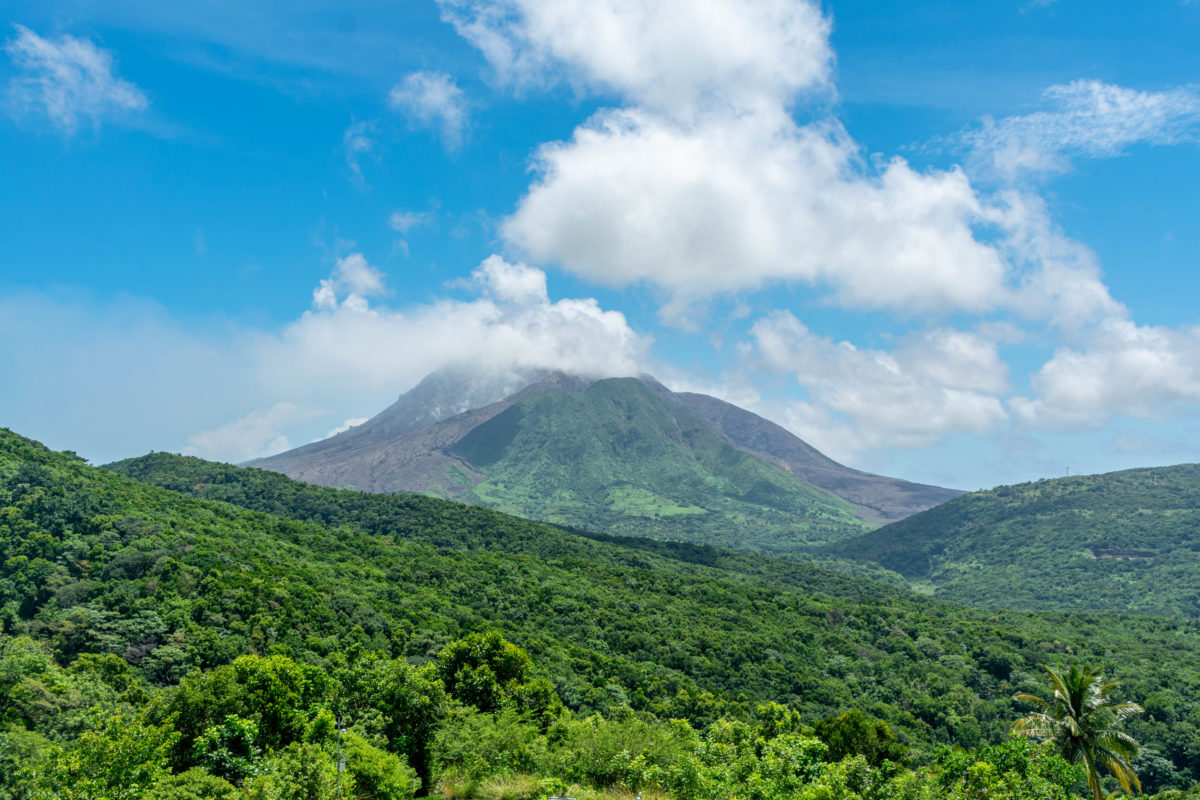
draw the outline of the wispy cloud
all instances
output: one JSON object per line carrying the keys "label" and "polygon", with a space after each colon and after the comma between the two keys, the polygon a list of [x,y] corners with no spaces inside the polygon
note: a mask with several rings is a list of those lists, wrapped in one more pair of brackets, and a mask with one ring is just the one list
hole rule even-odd
{"label": "wispy cloud", "polygon": [[366,183],[360,162],[362,157],[373,152],[374,148],[374,141],[371,136],[375,131],[375,124],[371,121],[360,121],[350,124],[343,135],[343,147],[347,167],[350,171],[351,181],[360,188],[364,187]]}
{"label": "wispy cloud", "polygon": [[345,420],[343,423],[332,429],[322,438],[327,439],[331,438],[352,428],[362,424],[368,420],[368,417],[353,417]]}
{"label": "wispy cloud", "polygon": [[150,105],[146,94],[134,84],[115,76],[113,56],[90,41],[65,35],[55,38],[44,38],[24,26],[14,25],[16,35],[5,44],[5,51],[21,73],[10,82],[9,99],[15,114],[40,114],[66,136],[74,135],[82,118],[98,127],[105,121],[119,120],[132,113],[145,110]]}
{"label": "wispy cloud", "polygon": [[410,74],[392,88],[389,97],[389,103],[393,109],[403,114],[413,123],[438,130],[445,148],[452,151],[461,147],[465,133],[468,119],[466,98],[451,76],[440,72],[419,71]]}
{"label": "wispy cloud", "polygon": [[267,409],[258,409],[240,418],[210,430],[191,435],[184,450],[186,454],[231,461],[236,463],[273,454],[289,449],[291,442],[284,431],[291,425],[315,416],[315,412],[300,408],[289,402],[280,402]]}
{"label": "wispy cloud", "polygon": [[367,298],[384,293],[384,274],[369,264],[361,253],[353,253],[345,257],[338,259],[333,273],[328,279],[323,279],[313,293],[313,308],[324,310],[334,310],[341,306],[360,309],[367,309]]}
{"label": "wispy cloud", "polygon": [[413,229],[431,224],[435,216],[434,212],[421,212],[396,210],[388,217],[388,224],[391,229],[403,235],[407,235]]}
{"label": "wispy cloud", "polygon": [[[397,210],[390,214],[388,220],[389,227],[403,237],[407,237],[410,231],[423,226],[432,225],[437,215],[434,211],[421,212]],[[401,238],[396,241],[394,247],[408,257],[410,253],[408,240]]]}
{"label": "wispy cloud", "polygon": [[954,144],[967,152],[968,163],[975,171],[1009,180],[1024,176],[1068,171],[1073,158],[1105,158],[1119,155],[1134,144],[1170,145],[1197,140],[1197,128],[1200,123],[1200,94],[1195,87],[1189,86],[1158,92],[1145,92],[1092,80],[1079,80],[1071,83],[1052,86],[1042,94],[1044,109],[1027,114],[994,119],[986,117],[979,126],[966,130],[954,138]]}
{"label": "wispy cloud", "polygon": [[[433,370],[452,365],[519,374],[542,370],[562,370],[594,376],[627,376],[647,371],[649,339],[632,330],[625,316],[585,297],[550,298],[543,271],[494,256],[482,262],[463,285],[467,297],[393,308],[378,301],[388,281],[360,252],[345,255],[315,289],[310,307],[279,328],[264,329],[217,321],[176,320],[156,305],[130,299],[106,304],[69,303],[42,295],[0,296],[0,369],[26,378],[6,392],[6,424],[41,438],[41,431],[58,431],[52,444],[76,449],[96,460],[109,460],[145,450],[184,448],[209,458],[239,461],[319,438],[340,424],[378,411]],[[89,392],[71,391],[86,383]]]}

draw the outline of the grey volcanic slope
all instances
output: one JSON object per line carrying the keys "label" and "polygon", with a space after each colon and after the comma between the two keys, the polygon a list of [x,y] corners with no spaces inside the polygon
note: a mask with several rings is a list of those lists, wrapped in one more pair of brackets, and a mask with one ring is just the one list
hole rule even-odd
{"label": "grey volcanic slope", "polygon": [[[334,436],[278,455],[252,461],[249,465],[274,470],[306,482],[376,492],[416,491],[472,501],[472,488],[487,478],[486,471],[468,462],[453,446],[467,434],[525,398],[553,389],[571,392],[586,391],[595,381],[557,373],[544,376],[516,393],[485,405],[479,399],[500,396],[505,388],[500,380],[483,381],[465,372],[442,371],[433,374],[366,423]],[[781,427],[737,406],[702,394],[673,392],[652,378],[643,375],[640,382],[658,396],[693,413],[729,444],[851,503],[863,521],[880,522],[900,519],[956,497],[962,492],[857,471],[836,463]]]}
{"label": "grey volcanic slope", "polygon": [[527,397],[552,389],[570,392],[584,391],[593,381],[555,372],[500,400],[446,417],[446,410],[455,407],[447,392],[460,383],[456,375],[432,374],[375,417],[336,436],[272,456],[251,461],[243,465],[269,469],[308,483],[380,493],[411,491],[456,498],[484,477],[469,464],[448,450],[466,434]]}
{"label": "grey volcanic slope", "polygon": [[[263,466],[266,461],[292,466],[308,465],[324,456],[336,457],[346,454],[360,454],[411,432],[423,429],[465,412],[481,408],[510,396],[522,388],[530,389],[549,376],[547,372],[524,378],[505,375],[482,375],[466,370],[446,368],[426,376],[417,386],[402,395],[388,408],[361,424],[332,437],[311,443],[276,456],[249,462],[255,466]],[[561,380],[552,380],[543,388],[563,388]],[[284,472],[288,469],[271,467]]]}

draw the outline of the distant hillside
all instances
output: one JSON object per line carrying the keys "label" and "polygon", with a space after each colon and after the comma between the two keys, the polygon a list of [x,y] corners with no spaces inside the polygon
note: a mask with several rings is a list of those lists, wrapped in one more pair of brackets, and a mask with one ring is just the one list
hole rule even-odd
{"label": "distant hillside", "polygon": [[855,536],[880,521],[898,518],[957,496],[959,492],[861,473],[835,463],[780,427],[729,403],[701,395],[675,394],[650,378],[594,381],[555,373],[497,402],[421,425],[436,416],[428,410],[456,408],[449,400],[461,379],[436,373],[371,420],[336,437],[251,463],[307,482],[377,492],[413,491],[484,505],[531,518],[615,533],[716,544],[759,552],[794,553],[809,545]]}
{"label": "distant hillside", "polygon": [[1191,464],[1040,481],[973,493],[858,537],[822,549],[833,556],[880,564],[928,587],[935,595],[952,601],[990,607],[1125,612],[1200,618],[1200,465]]}

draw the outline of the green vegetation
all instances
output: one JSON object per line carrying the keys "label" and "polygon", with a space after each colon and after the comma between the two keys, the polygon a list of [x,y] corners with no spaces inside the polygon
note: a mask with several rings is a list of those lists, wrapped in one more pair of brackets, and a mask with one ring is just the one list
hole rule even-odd
{"label": "green vegetation", "polygon": [[1073,663],[1067,673],[1047,666],[1052,694],[1050,701],[1029,693],[1019,693],[1015,699],[1043,708],[1014,723],[1014,732],[1050,741],[1062,757],[1070,763],[1084,765],[1089,786],[1096,800],[1104,797],[1099,771],[1108,768],[1126,793],[1141,789],[1140,782],[1130,763],[1137,755],[1141,745],[1117,727],[1145,709],[1135,703],[1117,702],[1113,695],[1119,684],[1104,681],[1097,671]]}
{"label": "green vegetation", "polygon": [[[224,501],[244,508],[333,528],[347,526],[366,533],[429,544],[442,549],[481,550],[600,563],[608,566],[694,572],[688,565],[704,568],[696,574],[711,575],[709,568],[730,579],[751,578],[762,585],[837,596],[889,596],[900,594],[894,588],[852,579],[812,566],[701,545],[628,536],[617,536],[532,522],[486,509],[413,494],[387,495],[321,487],[295,481],[272,471],[231,466],[162,452],[107,465],[105,469],[148,483],[205,500]],[[880,569],[848,562],[847,567],[903,586],[903,578]]]}
{"label": "green vegetation", "polygon": [[822,549],[821,554],[884,566],[915,582],[929,582],[936,597],[959,603],[993,608],[1128,613],[1200,618],[1200,596],[1194,588],[1200,568],[1200,465],[1182,465],[1040,481],[969,494],[859,537]]}
{"label": "green vegetation", "polygon": [[342,750],[351,754],[342,785],[347,797],[407,797],[420,788],[449,797],[611,797],[642,790],[647,798],[1070,798],[1084,789],[1084,776],[1048,751],[1005,736],[1022,711],[1012,693],[1038,691],[1037,664],[1083,661],[1116,675],[1149,712],[1127,726],[1146,748],[1134,766],[1148,791],[1188,788],[1200,775],[1200,628],[1180,620],[994,612],[965,609],[814,567],[692,545],[580,534],[430,498],[377,496],[306,486],[272,474],[159,454],[119,468],[195,493],[192,497],[95,468],[10,433],[0,434],[0,797],[329,797],[338,776],[333,760],[342,716]]}
{"label": "green vegetation", "polygon": [[778,554],[795,553],[806,545],[839,540],[869,530],[850,503],[728,443],[692,412],[655,394],[636,378],[599,381],[583,392],[545,391],[524,399],[466,434],[450,451],[487,477],[457,497],[524,517],[612,533],[711,544],[755,552]]}

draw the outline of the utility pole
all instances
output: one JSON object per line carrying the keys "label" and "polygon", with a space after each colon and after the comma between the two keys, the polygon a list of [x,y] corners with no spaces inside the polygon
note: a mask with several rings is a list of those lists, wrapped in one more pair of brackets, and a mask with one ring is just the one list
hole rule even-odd
{"label": "utility pole", "polygon": [[336,723],[338,735],[336,769],[337,767],[337,796],[338,800],[342,799],[341,782],[342,773],[345,771],[346,763],[343,759],[342,748],[342,735],[344,727],[341,715],[339,711],[336,718]]}

